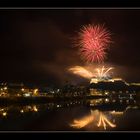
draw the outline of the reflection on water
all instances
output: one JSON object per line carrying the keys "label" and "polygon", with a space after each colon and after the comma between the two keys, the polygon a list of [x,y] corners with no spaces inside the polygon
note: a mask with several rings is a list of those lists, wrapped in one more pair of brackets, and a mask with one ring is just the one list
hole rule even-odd
{"label": "reflection on water", "polygon": [[4,108],[1,108],[0,111],[0,116],[3,117],[7,116],[7,111],[6,110],[8,109]]}
{"label": "reflection on water", "polygon": [[82,128],[89,124],[89,123],[93,122],[94,118],[94,116],[90,115],[91,116],[87,116],[79,120],[74,120],[74,123],[69,125],[72,127],[77,128]]}
{"label": "reflection on water", "polygon": [[[133,131],[133,128],[129,126],[130,116],[132,119],[132,116],[136,118],[139,118],[140,114],[139,105],[137,101],[131,98],[129,99],[123,99],[115,98],[117,99],[106,98],[102,98],[100,99],[85,100],[71,101],[59,102],[42,104],[22,105],[16,105],[6,106],[0,107],[0,130],[45,130],[49,131],[62,130],[64,131],[67,130],[78,131],[76,130],[85,131],[99,131],[105,130],[103,131],[110,130],[128,130],[132,129]],[[140,128],[140,124],[137,128],[139,130]],[[140,120],[134,120],[137,122]]]}
{"label": "reflection on water", "polygon": [[[108,116],[113,113],[113,116],[116,112],[118,115],[118,112],[112,111],[107,112],[103,112],[98,110],[91,110],[91,115],[85,117],[79,120],[73,120],[75,121],[71,124],[69,125],[75,128],[80,128],[84,127],[88,125],[93,125],[95,127],[99,127],[104,129],[105,130],[107,129],[107,125],[108,126],[113,128],[116,127],[116,124],[112,122],[111,121]],[[122,111],[121,114],[123,114]]]}
{"label": "reflection on water", "polygon": [[[118,119],[120,117],[124,115],[128,111],[126,110],[133,109],[137,109],[139,108],[138,105],[135,100],[130,98],[130,99],[123,100],[117,99],[110,99],[107,98],[103,99],[89,100],[88,105],[95,109],[90,109],[90,114],[87,115],[82,117],[83,118],[76,119],[71,123],[69,125],[74,128],[77,129],[85,128],[85,130],[107,130],[107,128],[113,128],[117,127],[116,118]],[[110,111],[105,111],[108,110]],[[120,110],[122,111],[117,111]],[[120,106],[121,104],[121,108]],[[107,106],[107,110],[106,108]]]}
{"label": "reflection on water", "polygon": [[102,127],[103,126],[106,131],[107,124],[109,124],[107,125],[113,128],[116,127],[116,124],[113,124],[107,117],[103,112],[99,112],[100,116],[99,114],[99,121],[97,125],[98,127]]}

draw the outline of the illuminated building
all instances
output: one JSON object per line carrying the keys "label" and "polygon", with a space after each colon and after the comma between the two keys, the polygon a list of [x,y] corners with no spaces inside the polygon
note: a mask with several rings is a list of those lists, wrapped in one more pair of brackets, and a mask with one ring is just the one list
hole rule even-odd
{"label": "illuminated building", "polygon": [[94,83],[103,82],[110,82],[123,81],[123,79],[121,78],[107,78],[109,79],[103,78],[100,79],[96,78],[91,78],[90,83],[90,84]]}

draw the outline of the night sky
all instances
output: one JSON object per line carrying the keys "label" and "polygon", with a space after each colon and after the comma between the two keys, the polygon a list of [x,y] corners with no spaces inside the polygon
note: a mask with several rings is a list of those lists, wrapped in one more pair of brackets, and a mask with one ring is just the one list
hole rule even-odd
{"label": "night sky", "polygon": [[57,9],[58,10],[52,9],[32,10],[26,9],[16,10],[2,10],[1,8],[0,13],[0,81],[9,82],[20,82],[36,84],[56,85],[60,85],[65,83],[65,81],[70,81],[79,82],[80,77],[78,77],[67,72],[67,68],[77,65],[83,66],[85,63],[79,56],[77,50],[73,46],[73,38],[77,36],[77,33],[83,25],[95,23],[105,24],[105,25],[112,34],[112,38],[113,42],[110,47],[105,63],[115,66],[114,72],[120,77],[124,78],[127,82],[140,82],[140,76],[139,72],[140,68],[140,55],[139,57],[140,49],[140,10],[136,9],[132,10],[124,9],[103,9],[105,10],[97,9],[82,9],[67,9],[63,10]]}

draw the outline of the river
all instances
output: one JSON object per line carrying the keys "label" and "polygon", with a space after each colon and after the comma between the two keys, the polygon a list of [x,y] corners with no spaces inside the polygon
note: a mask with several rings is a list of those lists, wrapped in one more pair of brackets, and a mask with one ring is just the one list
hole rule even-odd
{"label": "river", "polygon": [[101,99],[96,99],[65,101],[57,102],[53,103],[53,102],[39,104],[35,104],[19,105],[21,104],[14,105],[0,106],[0,131],[56,131],[92,131],[90,132],[99,131],[140,131],[140,103],[138,100],[129,98],[125,99],[121,99],[117,98],[116,99],[106,98],[99,98]]}

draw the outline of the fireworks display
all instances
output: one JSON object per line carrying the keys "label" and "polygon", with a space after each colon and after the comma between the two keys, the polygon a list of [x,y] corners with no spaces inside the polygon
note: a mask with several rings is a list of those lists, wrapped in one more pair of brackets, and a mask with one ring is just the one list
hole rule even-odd
{"label": "fireworks display", "polygon": [[87,79],[91,79],[93,77],[93,73],[89,71],[85,68],[80,66],[74,66],[76,67],[69,68],[69,71],[73,73],[74,74],[75,74]]}
{"label": "fireworks display", "polygon": [[79,46],[79,52],[83,59],[88,62],[103,62],[106,57],[106,51],[109,47],[109,45],[111,42],[111,35],[109,31],[105,28],[104,29],[104,25],[99,25],[100,24],[96,25],[88,25],[83,27],[79,33],[79,38],[77,43],[75,44]]}
{"label": "fireworks display", "polygon": [[105,68],[104,66],[100,68],[98,68],[96,69],[97,73],[96,74],[96,78],[100,79],[104,79],[109,77],[109,70],[110,72],[113,68],[114,67]]}
{"label": "fireworks display", "polygon": [[76,66],[68,69],[70,70],[68,71],[72,72],[72,73],[80,76],[87,79],[90,79],[94,77],[98,79],[98,80],[107,79],[109,76],[110,78],[110,73],[109,72],[114,68],[112,67],[106,68],[103,66],[99,68],[93,69],[92,73],[90,70],[89,70],[83,67],[79,66]]}

